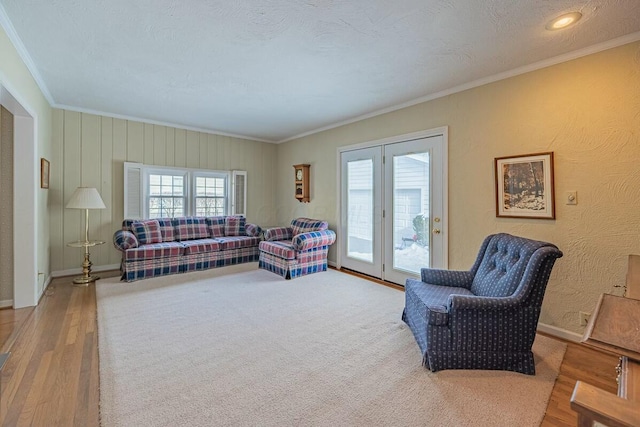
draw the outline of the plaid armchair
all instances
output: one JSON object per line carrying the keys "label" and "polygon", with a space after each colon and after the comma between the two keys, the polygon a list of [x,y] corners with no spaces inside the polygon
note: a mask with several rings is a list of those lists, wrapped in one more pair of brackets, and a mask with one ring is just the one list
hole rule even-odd
{"label": "plaid armchair", "polygon": [[546,286],[556,259],[562,257],[562,252],[553,244],[532,240],[503,233],[488,236],[484,241],[474,264],[470,271],[455,271],[431,269],[421,269],[421,280],[407,279],[405,287],[405,306],[402,318],[412,331],[423,355],[423,364],[434,372],[445,369],[474,369],[507,370],[531,375],[535,374],[535,365],[531,348],[535,338],[538,320]]}
{"label": "plaid armchair", "polygon": [[335,242],[336,238],[335,232],[327,229],[329,224],[325,221],[306,218],[297,218],[292,221],[290,227],[277,227],[264,230],[264,241],[260,242],[259,249],[259,267],[280,275],[286,279],[290,279],[312,273],[326,271],[327,267],[327,257],[329,246]]}

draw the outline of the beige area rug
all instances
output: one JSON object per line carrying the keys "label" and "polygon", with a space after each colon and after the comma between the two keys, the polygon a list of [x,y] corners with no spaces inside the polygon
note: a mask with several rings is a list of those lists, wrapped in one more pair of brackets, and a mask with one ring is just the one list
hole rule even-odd
{"label": "beige area rug", "polygon": [[97,282],[100,372],[100,406],[102,426],[522,426],[537,426],[541,422],[566,346],[550,338],[538,336],[534,346],[537,376],[497,371],[443,371],[432,373],[421,366],[421,354],[410,331],[400,319],[404,303],[403,292],[332,270],[287,281],[252,264],[125,283],[113,278]]}

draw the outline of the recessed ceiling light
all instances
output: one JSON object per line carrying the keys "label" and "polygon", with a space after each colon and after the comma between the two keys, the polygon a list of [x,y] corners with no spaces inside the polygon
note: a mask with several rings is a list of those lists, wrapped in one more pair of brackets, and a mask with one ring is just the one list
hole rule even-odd
{"label": "recessed ceiling light", "polygon": [[557,30],[565,28],[575,23],[582,18],[582,14],[579,12],[570,12],[555,18],[547,23],[545,27],[548,30]]}

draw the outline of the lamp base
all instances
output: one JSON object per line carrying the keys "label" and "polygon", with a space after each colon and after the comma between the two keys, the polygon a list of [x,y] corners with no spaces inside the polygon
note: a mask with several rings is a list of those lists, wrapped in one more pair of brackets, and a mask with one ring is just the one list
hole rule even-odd
{"label": "lamp base", "polygon": [[80,287],[84,286],[88,286],[88,284],[94,282],[101,278],[98,276],[92,275],[88,275],[86,276],[85,275],[74,278],[73,281],[74,286]]}

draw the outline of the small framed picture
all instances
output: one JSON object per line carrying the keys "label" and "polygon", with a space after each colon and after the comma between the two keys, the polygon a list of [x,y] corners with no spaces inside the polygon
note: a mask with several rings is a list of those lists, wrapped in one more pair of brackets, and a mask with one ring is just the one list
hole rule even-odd
{"label": "small framed picture", "polygon": [[44,158],[41,158],[41,180],[40,184],[42,189],[47,189],[49,188],[50,166],[50,162]]}
{"label": "small framed picture", "polygon": [[555,219],[553,152],[495,158],[496,198],[496,217],[503,217],[549,219]]}

